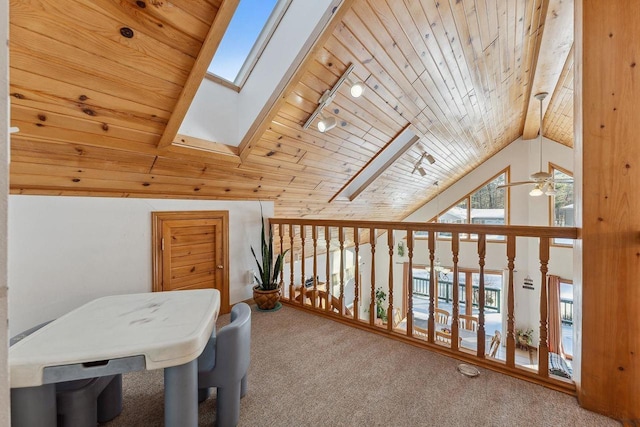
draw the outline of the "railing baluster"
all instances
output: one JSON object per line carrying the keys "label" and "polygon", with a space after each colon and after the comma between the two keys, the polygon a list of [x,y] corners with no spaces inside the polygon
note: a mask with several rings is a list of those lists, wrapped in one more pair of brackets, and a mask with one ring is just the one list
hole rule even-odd
{"label": "railing baluster", "polygon": [[340,253],[340,266],[339,279],[340,283],[339,290],[339,305],[340,303],[339,312],[340,316],[345,316],[344,286],[344,231],[343,227],[338,227],[338,234]]}
{"label": "railing baluster", "polygon": [[[284,250],[284,225],[282,224],[278,224],[279,235],[280,245],[280,254],[283,254]],[[279,286],[281,290],[282,295],[284,292],[284,270],[283,267],[280,271],[280,281]],[[289,293],[288,300],[291,300],[291,293]],[[280,296],[284,297],[284,295]],[[284,260],[283,263],[284,265]]]}
{"label": "railing baluster", "polygon": [[[290,292],[290,297],[294,302],[296,299],[294,283],[294,234],[295,234],[293,225],[289,224],[290,249],[290,286],[289,284]],[[302,300],[299,302],[302,303]]]}
{"label": "railing baluster", "polygon": [[318,275],[317,270],[317,226],[313,225],[312,228],[313,253],[313,290],[312,307],[317,308],[318,289],[317,288],[317,279]]}
{"label": "railing baluster", "polygon": [[371,288],[370,313],[370,324],[372,327],[375,323],[376,314],[375,297],[375,262],[376,240],[375,231],[374,227],[369,229],[370,235],[371,257]]}
{"label": "railing baluster", "polygon": [[326,269],[325,288],[326,286],[325,295],[325,310],[330,313],[331,309],[331,300],[330,267],[330,227],[325,225],[326,256]]}
{"label": "railing baluster", "polygon": [[459,233],[453,231],[451,240],[452,248],[453,272],[453,303],[451,331],[451,347],[453,351],[458,350],[459,344],[458,338],[459,336],[459,272],[458,264],[459,250]]}
{"label": "railing baluster", "polygon": [[306,225],[300,225],[301,252],[301,303],[304,304],[306,303],[306,288],[305,283],[306,279],[305,274],[305,239]]}
{"label": "railing baluster", "polygon": [[540,336],[538,354],[538,373],[543,377],[548,377],[549,373],[548,368],[548,355],[549,351],[548,342],[548,334],[547,323],[548,315],[547,278],[549,255],[549,247],[550,239],[545,237],[541,237],[539,243],[539,251],[541,278],[540,307]]}
{"label": "railing baluster", "polygon": [[414,246],[413,237],[413,230],[409,229],[406,234],[407,240],[408,264],[408,271],[407,304],[406,323],[407,331],[407,336],[412,337],[413,335],[413,250]]}
{"label": "railing baluster", "polygon": [[478,241],[479,271],[479,292],[478,299],[479,311],[477,337],[477,356],[481,358],[485,358],[485,344],[486,340],[485,325],[485,291],[484,272],[486,252],[486,234],[478,234]]}
{"label": "railing baluster", "polygon": [[354,227],[353,231],[354,235],[353,239],[354,239],[355,265],[354,292],[353,317],[355,320],[359,320],[359,293],[360,281],[359,258],[359,231],[358,227]]}
{"label": "railing baluster", "polygon": [[435,267],[434,263],[435,257],[435,243],[436,233],[433,231],[429,231],[428,243],[430,271],[429,276],[430,276],[429,283],[429,307],[428,330],[428,342],[433,343],[435,335],[435,316],[434,318],[435,301],[434,296],[436,292],[435,279]]}
{"label": "railing baluster", "polygon": [[514,311],[514,271],[516,251],[516,237],[510,234],[507,238],[508,279],[508,297],[507,308],[508,312],[507,321],[507,335],[506,339],[507,347],[506,364],[510,367],[515,367],[515,350]]}
{"label": "railing baluster", "polygon": [[387,239],[389,258],[389,270],[388,283],[389,297],[387,315],[387,327],[388,331],[393,331],[393,287],[394,279],[393,268],[394,262],[393,258],[394,254],[394,240],[393,229],[388,228],[387,233],[388,239]]}

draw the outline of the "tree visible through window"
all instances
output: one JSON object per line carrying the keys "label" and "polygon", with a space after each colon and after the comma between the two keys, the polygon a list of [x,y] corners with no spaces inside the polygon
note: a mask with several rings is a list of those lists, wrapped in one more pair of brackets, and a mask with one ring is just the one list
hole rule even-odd
{"label": "tree visible through window", "polygon": [[[500,225],[506,224],[507,213],[505,192],[503,188],[497,188],[507,182],[508,168],[478,188],[461,199],[453,206],[438,214],[437,219],[439,223],[444,223]],[[492,235],[487,235],[487,239],[494,240],[504,240],[504,236]],[[450,238],[452,233],[438,233],[438,238]],[[469,236],[465,234],[460,236],[461,239],[477,239],[477,235],[473,235]]]}
{"label": "tree visible through window", "polygon": [[[551,165],[551,170],[555,185],[556,194],[553,198],[550,223],[554,226],[565,227],[574,227],[574,187],[573,176],[567,171],[563,170],[552,164]],[[553,243],[559,245],[572,245],[573,239],[568,239],[556,238]]]}

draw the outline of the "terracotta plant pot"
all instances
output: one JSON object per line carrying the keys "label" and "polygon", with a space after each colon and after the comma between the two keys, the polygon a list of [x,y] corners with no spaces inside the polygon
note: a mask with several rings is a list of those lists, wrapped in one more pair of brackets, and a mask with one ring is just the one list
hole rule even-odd
{"label": "terracotta plant pot", "polygon": [[253,287],[253,298],[259,309],[264,310],[270,310],[274,309],[279,301],[280,297],[280,289],[278,288],[271,290],[261,290],[257,287]]}

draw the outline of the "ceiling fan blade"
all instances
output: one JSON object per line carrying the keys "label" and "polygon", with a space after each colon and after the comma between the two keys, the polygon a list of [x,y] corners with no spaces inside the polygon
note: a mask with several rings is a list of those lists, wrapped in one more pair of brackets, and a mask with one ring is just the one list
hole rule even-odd
{"label": "ceiling fan blade", "polygon": [[523,181],[519,182],[513,182],[506,184],[501,185],[496,188],[502,188],[514,186],[529,184],[535,184],[538,182],[534,181]]}
{"label": "ceiling fan blade", "polygon": [[548,182],[553,183],[574,183],[574,180],[572,179],[549,179]]}

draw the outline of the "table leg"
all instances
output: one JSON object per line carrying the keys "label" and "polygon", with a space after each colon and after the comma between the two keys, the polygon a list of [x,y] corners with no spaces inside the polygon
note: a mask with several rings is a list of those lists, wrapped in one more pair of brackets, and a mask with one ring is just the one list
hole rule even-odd
{"label": "table leg", "polygon": [[197,359],[185,364],[164,369],[165,397],[165,427],[198,427],[197,379]]}
{"label": "table leg", "polygon": [[56,427],[57,421],[55,384],[47,384],[35,387],[15,388],[11,388],[11,423],[12,427],[28,427],[32,426],[45,427]]}

